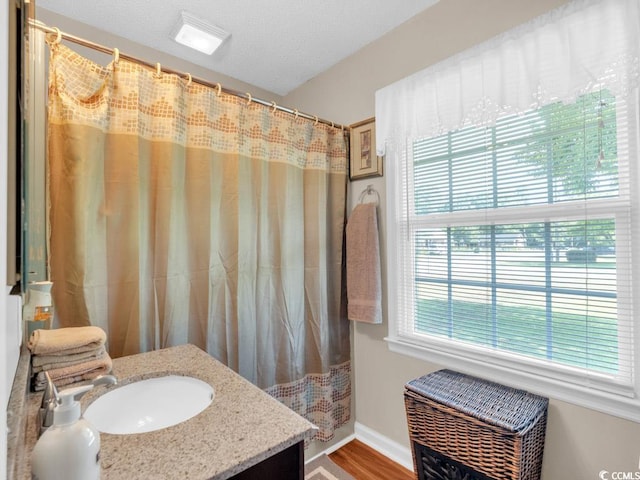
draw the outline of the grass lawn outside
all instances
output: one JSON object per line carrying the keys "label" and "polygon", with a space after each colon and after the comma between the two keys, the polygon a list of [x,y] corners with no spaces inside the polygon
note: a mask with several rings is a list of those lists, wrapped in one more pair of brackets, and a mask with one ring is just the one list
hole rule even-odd
{"label": "grass lawn outside", "polygon": [[418,332],[441,336],[455,340],[517,353],[532,357],[551,360],[558,363],[609,373],[616,373],[618,369],[618,331],[615,318],[580,315],[554,310],[549,326],[547,322],[545,309],[533,306],[497,305],[494,318],[491,305],[482,303],[459,300],[453,300],[450,311],[448,300],[435,298],[417,298],[415,327]]}

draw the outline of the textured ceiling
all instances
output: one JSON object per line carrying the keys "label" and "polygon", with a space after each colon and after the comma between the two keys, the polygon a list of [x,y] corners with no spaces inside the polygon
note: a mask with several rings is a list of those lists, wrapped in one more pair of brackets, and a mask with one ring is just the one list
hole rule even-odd
{"label": "textured ceiling", "polygon": [[[437,2],[438,0],[179,0],[164,1],[140,0],[88,0],[80,1],[58,0],[37,0],[37,6],[205,67],[280,95],[284,95]],[[199,53],[175,42],[169,36],[183,9],[231,33],[231,37],[211,56]]]}

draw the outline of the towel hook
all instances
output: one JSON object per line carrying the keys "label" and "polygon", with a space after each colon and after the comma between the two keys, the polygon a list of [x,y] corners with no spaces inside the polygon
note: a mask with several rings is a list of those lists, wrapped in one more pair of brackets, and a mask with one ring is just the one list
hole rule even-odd
{"label": "towel hook", "polygon": [[359,197],[358,203],[362,204],[365,197],[372,195],[371,196],[375,195],[377,199],[377,204],[380,204],[380,196],[376,189],[375,190],[371,184],[367,185],[366,189],[362,191]]}

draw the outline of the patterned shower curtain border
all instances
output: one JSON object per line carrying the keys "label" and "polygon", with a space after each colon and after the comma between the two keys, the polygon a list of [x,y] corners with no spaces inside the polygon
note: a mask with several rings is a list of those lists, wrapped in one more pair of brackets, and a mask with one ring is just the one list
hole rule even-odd
{"label": "patterned shower curtain border", "polygon": [[335,430],[344,425],[351,419],[351,362],[348,361],[339,365],[332,366],[328,372],[323,374],[308,374],[300,380],[267,388],[266,392],[320,428],[311,440],[328,441],[334,437]]}

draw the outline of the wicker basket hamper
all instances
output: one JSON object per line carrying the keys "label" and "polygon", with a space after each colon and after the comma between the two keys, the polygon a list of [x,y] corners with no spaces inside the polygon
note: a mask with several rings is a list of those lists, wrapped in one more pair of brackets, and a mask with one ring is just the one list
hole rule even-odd
{"label": "wicker basket hamper", "polygon": [[415,470],[418,480],[455,479],[535,480],[540,478],[547,417],[548,399],[530,393],[449,370],[440,370],[406,383],[404,396]]}

